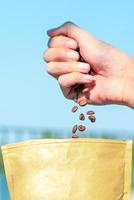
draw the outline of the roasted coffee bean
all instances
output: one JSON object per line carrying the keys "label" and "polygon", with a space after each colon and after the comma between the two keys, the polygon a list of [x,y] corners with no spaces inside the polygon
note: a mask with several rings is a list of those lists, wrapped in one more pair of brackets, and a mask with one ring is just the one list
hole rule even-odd
{"label": "roasted coffee bean", "polygon": [[91,111],[87,111],[87,115],[94,115],[96,113],[94,111],[90,110]]}
{"label": "roasted coffee bean", "polygon": [[82,112],[79,116],[79,119],[83,121],[84,119],[85,121],[85,117],[83,113]]}
{"label": "roasted coffee bean", "polygon": [[79,104],[80,106],[84,106],[87,105],[88,101],[87,99],[84,99],[80,101]]}
{"label": "roasted coffee bean", "polygon": [[82,125],[79,125],[78,128],[79,131],[85,131],[86,129],[86,127]]}
{"label": "roasted coffee bean", "polygon": [[95,73],[92,69],[89,74],[93,76],[95,75]]}
{"label": "roasted coffee bean", "polygon": [[96,121],[96,117],[92,115],[88,116],[88,117],[91,122],[95,122]]}
{"label": "roasted coffee bean", "polygon": [[76,132],[78,128],[77,124],[76,126],[75,124],[72,129],[72,133],[76,133]]}
{"label": "roasted coffee bean", "polygon": [[76,107],[75,105],[72,109],[72,112],[76,112],[78,109],[77,105]]}
{"label": "roasted coffee bean", "polygon": [[79,136],[75,134],[74,135],[73,133],[72,138],[79,138]]}
{"label": "roasted coffee bean", "polygon": [[[86,87],[85,88],[85,84],[83,84],[79,83],[81,84],[76,84],[72,87],[73,91],[76,95],[75,96],[74,101],[80,105],[78,106],[84,106],[91,103],[87,95],[89,92],[90,88]],[[79,125],[74,125],[72,129],[72,138],[77,138],[79,137],[76,133],[77,130],[81,131],[85,131],[86,130],[86,126],[81,125],[77,126]],[[95,112],[91,110],[90,110],[86,113],[88,116],[88,118],[91,122],[95,122],[96,121],[96,117],[94,116]],[[85,116],[82,112],[79,116],[79,120],[83,121],[84,119],[85,121]],[[89,72],[88,73],[88,74],[93,76],[95,75],[95,71],[91,68]],[[83,93],[85,96],[85,98],[81,100],[79,100],[80,93],[81,94]],[[72,112],[76,112],[78,109],[77,105],[72,108]],[[79,61],[81,62],[85,62],[82,56],[80,55],[80,57]],[[80,49],[78,49],[80,48],[76,49],[76,51],[80,54]],[[92,85],[94,86],[94,82]]]}

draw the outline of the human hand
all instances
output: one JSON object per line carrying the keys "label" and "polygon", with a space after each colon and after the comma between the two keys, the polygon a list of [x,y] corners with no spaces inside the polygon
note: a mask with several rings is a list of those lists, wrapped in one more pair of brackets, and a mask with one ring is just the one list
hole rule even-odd
{"label": "human hand", "polygon": [[[60,85],[62,90],[65,97],[79,101],[84,98],[88,98],[90,104],[110,104],[108,103],[124,104],[133,107],[134,105],[134,92],[130,89],[134,83],[133,79],[134,73],[134,63],[133,59],[124,53],[117,49],[99,40],[83,30],[74,24],[69,22],[65,24],[58,28],[48,31],[48,35],[50,36],[49,46],[50,48],[45,52],[44,57],[47,62],[47,69],[49,73],[58,79]],[[83,84],[85,89],[85,90],[80,91],[77,98],[77,93],[73,89],[75,84]],[[79,62],[79,55],[77,51],[76,51],[79,47],[80,54],[86,63],[86,64]],[[94,70],[94,76],[89,75],[88,73],[90,69]],[[68,52],[71,51],[71,57],[68,57]],[[73,41],[69,42],[66,41]]]}

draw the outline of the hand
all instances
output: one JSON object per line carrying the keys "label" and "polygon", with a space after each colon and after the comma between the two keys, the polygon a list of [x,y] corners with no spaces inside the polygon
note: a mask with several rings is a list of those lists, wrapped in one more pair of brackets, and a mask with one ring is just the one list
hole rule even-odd
{"label": "hand", "polygon": [[[58,79],[60,85],[62,90],[65,97],[73,99],[79,101],[84,98],[88,97],[89,103],[94,104],[110,104],[108,103],[124,104],[134,108],[134,94],[133,90],[134,82],[134,60],[130,57],[124,53],[117,49],[99,40],[91,35],[72,23],[65,23],[65,24],[58,28],[48,31],[48,35],[50,36],[49,46],[50,48],[45,52],[44,57],[47,62],[47,69],[49,73]],[[84,84],[85,90],[81,91],[78,96],[73,88],[75,84],[80,84]],[[78,62],[80,57],[76,50],[78,47],[82,57],[86,63]],[[90,69],[93,69],[95,73],[94,76],[89,75],[88,73]]]}

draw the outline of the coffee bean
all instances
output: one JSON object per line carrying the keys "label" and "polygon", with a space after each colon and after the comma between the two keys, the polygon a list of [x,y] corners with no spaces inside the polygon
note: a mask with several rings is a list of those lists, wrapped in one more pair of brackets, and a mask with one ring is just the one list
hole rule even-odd
{"label": "coffee bean", "polygon": [[[80,105],[78,106],[84,106],[91,103],[89,99],[88,98],[87,94],[89,93],[90,88],[86,87],[85,88],[85,84],[80,84],[82,83],[78,84],[77,84],[72,87],[73,91],[75,94],[75,96],[74,101]],[[86,126],[80,125],[79,126],[75,125],[74,125],[72,129],[72,138],[79,138],[79,137],[76,133],[77,130],[81,131],[85,131],[86,130]],[[96,121],[96,117],[94,116],[95,112],[91,110],[88,110],[86,114],[88,115],[88,119],[92,122],[95,122]],[[85,120],[85,116],[82,112],[79,116],[79,120]],[[95,71],[91,68],[89,72],[88,73],[88,74],[93,76],[95,75]],[[84,95],[85,93],[85,98],[80,101],[79,100],[79,95],[83,93]],[[72,112],[76,112],[78,109],[77,105],[72,108]],[[81,62],[85,62],[82,56],[80,55],[80,57],[79,61]],[[76,49],[76,51],[80,54],[80,49],[78,49],[80,48]]]}
{"label": "coffee bean", "polygon": [[79,136],[75,134],[74,135],[73,133],[72,138],[79,138]]}
{"label": "coffee bean", "polygon": [[94,115],[96,113],[94,111],[90,110],[91,111],[87,111],[87,115]]}
{"label": "coffee bean", "polygon": [[87,117],[89,118],[89,120],[94,123],[96,121],[96,117],[92,115],[91,115]]}
{"label": "coffee bean", "polygon": [[95,75],[95,72],[92,70],[90,70],[89,74],[93,76]]}
{"label": "coffee bean", "polygon": [[75,124],[72,129],[72,133],[76,133],[76,132],[78,128],[77,124],[76,126]]}
{"label": "coffee bean", "polygon": [[85,121],[85,117],[83,113],[82,112],[79,116],[79,119],[83,121],[84,119]]}
{"label": "coffee bean", "polygon": [[72,109],[72,112],[76,112],[78,109],[77,105],[76,107],[75,105]]}
{"label": "coffee bean", "polygon": [[78,128],[79,131],[85,131],[86,129],[86,127],[82,125],[79,125]]}
{"label": "coffee bean", "polygon": [[87,99],[84,99],[80,101],[79,104],[80,106],[84,106],[87,105],[88,101]]}

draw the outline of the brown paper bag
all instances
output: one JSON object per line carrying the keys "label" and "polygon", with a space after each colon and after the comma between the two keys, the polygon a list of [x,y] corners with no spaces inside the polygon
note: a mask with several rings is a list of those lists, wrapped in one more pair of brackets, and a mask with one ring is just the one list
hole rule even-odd
{"label": "brown paper bag", "polygon": [[40,140],[35,140],[14,144],[7,145],[2,147],[5,169],[8,184],[11,197],[11,200],[130,200],[131,186],[131,165],[132,141],[120,141],[97,139],[42,139]]}

